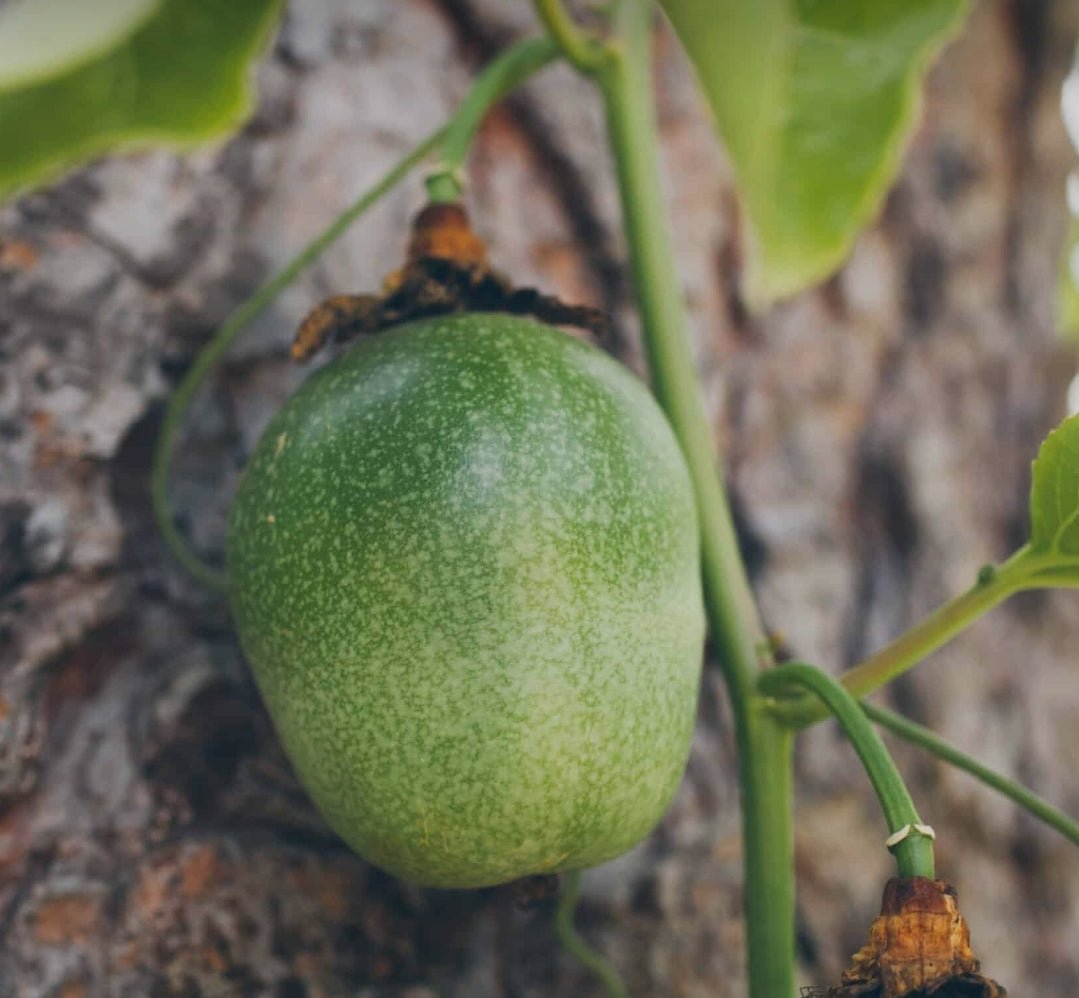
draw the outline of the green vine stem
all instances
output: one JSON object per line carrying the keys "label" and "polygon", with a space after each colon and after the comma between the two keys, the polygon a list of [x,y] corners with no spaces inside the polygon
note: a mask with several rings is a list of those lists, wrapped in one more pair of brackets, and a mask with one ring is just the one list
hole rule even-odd
{"label": "green vine stem", "polygon": [[492,105],[526,79],[551,63],[561,54],[558,44],[550,37],[545,36],[518,43],[505,51],[488,65],[459,106],[442,139],[439,161],[426,178],[428,200],[433,203],[460,201],[463,193],[463,177],[468,153],[477,130]]}
{"label": "green vine stem", "polygon": [[561,0],[535,0],[535,8],[540,18],[550,35],[557,43],[566,59],[581,72],[591,74],[599,70],[605,61],[606,55],[604,47],[600,40],[581,31],[576,25]]}
{"label": "green vine stem", "polygon": [[967,773],[1014,802],[1033,816],[1079,846],[1079,824],[1068,816],[1022,785],[1001,775],[955,747],[929,729],[886,708],[864,703],[860,706],[866,715],[874,722],[897,736],[920,747],[940,759]]}
{"label": "green vine stem", "polygon": [[555,920],[556,935],[563,947],[578,960],[600,980],[609,998],[627,998],[628,993],[617,972],[610,963],[586,943],[575,928],[574,918],[581,891],[581,871],[571,871],[564,876]]}
{"label": "green vine stem", "polygon": [[893,835],[905,831],[909,834],[892,847],[900,877],[935,877],[932,838],[918,830],[923,825],[908,791],[886,747],[854,697],[835,679],[816,667],[802,663],[790,663],[765,672],[759,678],[758,685],[762,693],[780,698],[799,686],[806,688],[822,701],[839,722],[861,761],[878,797],[890,831]]}
{"label": "green vine stem", "polygon": [[702,569],[711,637],[731,697],[739,747],[745,862],[745,898],[751,998],[786,998],[794,994],[794,909],[791,798],[791,732],[769,715],[755,688],[756,667],[767,662],[767,645],[744,569],[691,354],[686,319],[666,221],[656,156],[658,143],[652,103],[651,46],[652,4],[646,0],[620,0],[612,17],[613,33],[604,63],[596,74],[604,99],[611,146],[617,171],[627,238],[654,391],[669,418],[686,455],[696,495],[702,542]]}
{"label": "green vine stem", "polygon": [[[857,699],[863,698],[910,669],[972,624],[975,620],[1007,598],[1030,584],[1030,573],[1023,548],[999,567],[986,566],[980,573],[974,586],[958,597],[944,604],[889,644],[839,676],[839,680],[848,692]],[[829,712],[815,699],[803,697],[775,707],[774,714],[791,727],[801,728],[827,718]]]}
{"label": "green vine stem", "polygon": [[599,79],[606,106],[609,133],[619,180],[624,218],[653,389],[666,412],[685,452],[696,494],[701,525],[703,571],[713,636],[728,683],[739,702],[748,702],[761,649],[768,646],[745,572],[690,348],[688,325],[666,222],[656,156],[658,145],[652,102],[650,27],[652,6],[647,0],[621,0],[615,20],[616,37]]}
{"label": "green vine stem", "polygon": [[444,127],[420,142],[286,265],[234,311],[199,354],[169,399],[155,445],[150,482],[153,511],[160,531],[172,554],[193,576],[210,589],[223,592],[228,590],[227,574],[210,565],[191,549],[174,522],[168,491],[174,452],[182,422],[208,373],[242,331],[365,212],[402,181],[424,158],[441,146],[443,163],[463,162],[472,137],[484,110],[556,57],[559,49],[547,38],[526,40],[508,49],[482,72],[452,120]]}

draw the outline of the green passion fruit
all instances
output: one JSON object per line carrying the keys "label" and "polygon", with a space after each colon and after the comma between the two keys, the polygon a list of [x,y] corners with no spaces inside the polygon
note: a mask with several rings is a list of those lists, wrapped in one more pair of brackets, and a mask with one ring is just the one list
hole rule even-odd
{"label": "green passion fruit", "polygon": [[595,348],[535,321],[489,314],[417,320],[359,345],[312,376],[271,421],[251,458],[231,512],[228,547],[231,600],[243,647],[291,761],[329,824],[364,858],[403,879],[429,886],[476,887],[597,864],[629,849],[651,830],[668,806],[683,772],[694,722],[704,630],[695,508],[687,468],[671,429],[649,392],[630,372]]}

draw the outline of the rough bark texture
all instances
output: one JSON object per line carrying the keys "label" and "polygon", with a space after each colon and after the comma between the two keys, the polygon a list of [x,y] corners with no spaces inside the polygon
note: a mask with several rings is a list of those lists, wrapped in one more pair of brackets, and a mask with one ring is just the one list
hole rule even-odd
{"label": "rough bark texture", "polygon": [[[597,987],[554,945],[547,911],[515,912],[503,892],[447,893],[411,889],[364,865],[330,834],[291,775],[249,678],[220,600],[203,592],[170,561],[152,525],[146,490],[149,451],[169,388],[222,318],[394,158],[445,116],[478,62],[530,21],[527,5],[485,0],[298,0],[259,76],[260,110],[242,134],[220,148],[184,157],[160,153],[102,163],[0,211],[0,988],[2,996],[469,996],[598,995]],[[1003,556],[1024,537],[1030,459],[1044,433],[1061,418],[1074,359],[1055,339],[1050,302],[1064,233],[1063,180],[1074,159],[1059,120],[1059,85],[1072,55],[1077,15],[1071,2],[984,2],[932,74],[923,122],[883,214],[834,281],[754,320],[735,294],[741,232],[729,173],[671,38],[658,41],[660,100],[670,209],[718,441],[726,452],[747,551],[767,619],[799,654],[839,669],[972,580],[980,563]],[[723,692],[714,669],[706,674],[689,774],[666,821],[643,847],[588,876],[580,923],[640,995],[729,996],[744,994],[737,797],[732,741]],[[476,148],[470,203],[501,267],[523,281],[606,306],[619,318],[615,349],[640,368],[598,106],[586,83],[557,68],[488,122]],[[1079,682],[1074,671],[1079,595],[1016,598],[893,688],[891,701],[1070,810],[1079,811]],[[1017,994],[1073,998],[1079,991],[1079,854],[970,780],[900,747],[923,813],[938,830],[940,873],[956,883],[984,968]],[[406,221],[421,199],[416,182],[381,204],[262,319],[218,372],[190,424],[173,491],[200,549],[219,551],[228,496],[260,426],[299,380],[283,349],[303,312],[331,291],[371,289],[403,249]],[[889,870],[884,827],[851,753],[832,725],[803,736],[798,753],[799,954],[805,984],[832,982],[863,940]]]}

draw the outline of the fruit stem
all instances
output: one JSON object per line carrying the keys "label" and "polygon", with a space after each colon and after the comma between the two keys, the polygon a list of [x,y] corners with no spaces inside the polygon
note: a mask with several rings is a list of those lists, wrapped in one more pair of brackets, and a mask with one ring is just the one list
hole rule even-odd
{"label": "fruit stem", "polygon": [[731,697],[739,750],[745,860],[745,893],[751,998],[790,998],[794,992],[795,945],[791,797],[792,739],[790,731],[769,714],[754,685],[759,665],[770,664],[772,654],[761,625],[741,556],[691,353],[687,324],[668,230],[656,155],[658,142],[652,101],[651,48],[652,4],[646,0],[620,0],[612,19],[614,34],[598,78],[605,103],[610,143],[616,164],[627,237],[653,387],[683,447],[694,485],[701,531],[703,580],[712,642]]}
{"label": "fruit stem", "polygon": [[575,957],[600,980],[609,998],[628,998],[628,993],[618,973],[606,959],[586,943],[575,927],[574,917],[581,890],[581,871],[572,871],[564,875],[555,921],[555,929],[557,937],[564,948]]}
{"label": "fruit stem", "polygon": [[793,687],[803,686],[820,699],[840,724],[862,763],[876,792],[890,832],[896,834],[906,830],[907,834],[892,848],[900,877],[924,877],[932,880],[935,876],[932,837],[920,831],[923,825],[908,790],[885,745],[856,700],[836,679],[816,667],[803,663],[788,663],[765,672],[758,678],[758,687],[763,694],[780,698],[790,693]]}
{"label": "fruit stem", "polygon": [[931,730],[890,710],[863,702],[861,708],[868,718],[885,729],[972,776],[1017,804],[1033,816],[1069,839],[1073,843],[1079,846],[1079,824],[1024,786],[999,774],[955,747]]}
{"label": "fruit stem", "polygon": [[562,53],[558,45],[551,37],[545,36],[519,42],[501,54],[485,67],[458,108],[448,126],[441,144],[439,160],[426,179],[427,196],[431,204],[461,201],[464,186],[463,177],[469,149],[482,120],[492,106],[532,75],[552,62]]}
{"label": "fruit stem", "polygon": [[[442,174],[447,184],[453,181],[484,111],[530,75],[554,60],[560,49],[549,37],[520,42],[496,59],[479,76],[452,120],[408,152],[379,181],[347,208],[294,258],[236,309],[199,353],[169,399],[155,445],[150,483],[153,512],[164,541],[178,562],[208,588],[223,592],[228,590],[227,574],[204,561],[188,544],[173,520],[168,491],[172,463],[180,426],[210,370],[241,332],[289,285],[352,225],[360,216],[394,188],[430,153],[441,146],[443,164],[449,163],[449,173]],[[456,200],[461,190],[458,183],[455,197],[439,198],[432,195],[432,200]],[[436,192],[447,190],[436,181]]]}

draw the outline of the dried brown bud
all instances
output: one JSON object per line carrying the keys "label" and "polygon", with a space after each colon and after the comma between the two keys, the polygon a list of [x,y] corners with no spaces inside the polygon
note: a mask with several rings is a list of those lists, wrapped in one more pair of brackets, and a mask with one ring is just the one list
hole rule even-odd
{"label": "dried brown bud", "polygon": [[414,219],[408,251],[409,263],[425,259],[449,260],[463,267],[487,267],[487,253],[485,245],[472,229],[465,208],[460,203],[436,203],[425,206]]}
{"label": "dried brown bud", "polygon": [[969,930],[959,910],[955,888],[944,881],[915,878],[892,878],[884,888],[880,915],[871,925],[867,943],[852,959],[850,967],[843,973],[841,986],[829,992],[830,998],[905,998],[909,996],[933,996],[937,998],[1007,998],[1004,988],[979,974],[980,965],[971,948]]}
{"label": "dried brown bud", "polygon": [[569,305],[531,288],[520,288],[489,266],[485,244],[471,229],[465,209],[458,203],[439,203],[426,206],[414,219],[406,263],[386,276],[380,295],[338,294],[317,306],[300,325],[290,350],[293,360],[305,362],[331,340],[346,341],[358,335],[376,333],[401,323],[429,316],[467,312],[500,312],[533,316],[543,322],[579,326],[601,337],[608,331],[607,316],[600,310],[586,306]]}

